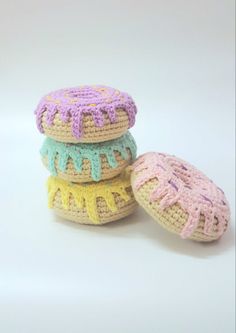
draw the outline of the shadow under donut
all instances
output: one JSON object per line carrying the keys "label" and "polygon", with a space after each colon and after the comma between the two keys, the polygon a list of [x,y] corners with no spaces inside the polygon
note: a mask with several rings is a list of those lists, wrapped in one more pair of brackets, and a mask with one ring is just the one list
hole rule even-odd
{"label": "shadow under donut", "polygon": [[178,253],[181,255],[190,256],[198,258],[206,258],[219,255],[224,252],[228,251],[233,246],[235,241],[233,229],[231,224],[223,237],[216,241],[210,242],[198,242],[190,240],[182,240],[179,236],[169,232],[164,229],[147,214],[140,206],[134,213],[127,217],[101,226],[97,225],[84,225],[68,221],[53,214],[55,223],[62,223],[74,229],[83,231],[83,232],[106,236],[116,238],[136,238],[141,239],[145,238],[148,239],[158,247],[174,253]]}

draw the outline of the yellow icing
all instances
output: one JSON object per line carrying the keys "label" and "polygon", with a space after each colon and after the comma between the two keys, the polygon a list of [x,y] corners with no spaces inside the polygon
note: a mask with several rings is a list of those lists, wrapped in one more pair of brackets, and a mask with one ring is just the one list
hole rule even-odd
{"label": "yellow icing", "polygon": [[51,176],[48,180],[48,204],[49,208],[53,208],[54,199],[57,191],[60,191],[61,196],[62,206],[65,210],[69,210],[70,203],[69,202],[70,196],[72,196],[76,204],[79,209],[86,208],[89,218],[95,223],[99,224],[99,215],[97,211],[97,198],[102,197],[105,201],[108,207],[112,212],[116,212],[118,209],[115,202],[114,193],[118,194],[126,201],[130,201],[130,194],[125,190],[130,187],[130,176],[128,172],[120,176],[116,177],[111,180],[102,181],[98,183],[85,183],[81,184],[77,183],[71,183],[56,177]]}

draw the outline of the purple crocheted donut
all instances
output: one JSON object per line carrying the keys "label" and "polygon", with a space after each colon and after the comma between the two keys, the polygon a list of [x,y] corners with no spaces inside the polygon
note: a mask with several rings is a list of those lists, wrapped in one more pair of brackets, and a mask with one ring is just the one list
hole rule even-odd
{"label": "purple crocheted donut", "polygon": [[[111,125],[107,130],[113,130],[114,132],[114,138],[121,135],[124,133],[119,133],[119,128],[116,126],[112,129],[112,124],[124,122],[126,119],[126,125],[120,124],[123,132],[134,125],[135,121],[135,117],[137,110],[134,101],[128,94],[109,87],[98,85],[93,86],[82,86],[74,88],[63,89],[52,92],[42,98],[35,112],[39,131],[56,139],[55,134],[60,136],[60,131],[65,132],[64,136],[68,135],[68,129],[63,126],[69,123],[70,127],[70,134],[78,141],[83,141],[85,127],[87,128],[87,132],[89,132],[88,126],[96,126],[90,130],[96,136],[97,133],[102,131],[104,126],[107,125]],[[118,111],[123,110],[123,117],[121,121],[118,116]],[[60,121],[59,126],[55,121],[56,114]],[[106,124],[104,119],[107,114],[108,119]],[[90,120],[86,122],[86,116],[90,116]],[[93,142],[95,141],[90,139],[86,142]],[[93,121],[93,124],[91,125],[91,116]],[[113,137],[110,137],[104,140],[112,139]],[[122,126],[126,127],[123,130]]]}

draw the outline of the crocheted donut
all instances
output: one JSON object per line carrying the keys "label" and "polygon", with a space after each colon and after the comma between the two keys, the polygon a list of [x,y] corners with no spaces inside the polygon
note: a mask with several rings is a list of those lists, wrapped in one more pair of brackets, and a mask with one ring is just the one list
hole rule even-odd
{"label": "crocheted donut", "polygon": [[128,132],[119,138],[114,140],[92,144],[82,143],[72,144],[59,142],[50,138],[46,138],[40,152],[42,156],[43,162],[53,176],[57,176],[63,179],[74,182],[83,182],[98,181],[115,177],[123,171],[136,157],[136,144],[131,134]]}
{"label": "crocheted donut", "polygon": [[223,191],[217,186],[201,172],[191,165],[180,159],[170,155],[155,153],[147,153],[138,158],[133,165],[133,171],[131,175],[131,182],[135,197],[139,204],[156,220],[165,228],[174,233],[179,234],[183,238],[189,238],[198,241],[212,241],[217,239],[223,234],[227,227],[230,216],[230,212],[228,204]]}
{"label": "crocheted donut", "polygon": [[128,94],[112,88],[98,85],[96,86],[84,86],[58,90],[51,93],[42,98],[35,112],[39,131],[58,141],[71,143],[82,142],[101,142],[117,138],[126,132],[128,128],[132,127],[135,123],[136,107],[133,100]]}
{"label": "crocheted donut", "polygon": [[116,177],[111,180],[107,180],[96,183],[71,183],[56,177],[50,176],[48,183],[48,203],[50,208],[53,208],[58,215],[72,221],[83,224],[94,224],[99,225],[114,221],[125,217],[131,214],[137,206],[137,204],[134,198],[130,182],[130,175],[124,173]]}

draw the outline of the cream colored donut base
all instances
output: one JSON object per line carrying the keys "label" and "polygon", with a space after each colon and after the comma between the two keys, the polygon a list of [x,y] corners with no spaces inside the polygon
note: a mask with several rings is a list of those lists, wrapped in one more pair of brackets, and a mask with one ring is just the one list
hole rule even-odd
{"label": "cream colored donut base", "polygon": [[46,120],[46,115],[47,111],[44,112],[42,116],[42,127],[44,132],[46,136],[50,137],[58,141],[68,143],[75,143],[79,142],[90,143],[102,142],[114,139],[119,137],[123,135],[128,129],[129,125],[129,121],[127,113],[121,109],[117,109],[117,119],[115,123],[111,123],[107,113],[104,112],[104,127],[99,127],[95,126],[94,121],[92,115],[84,115],[83,117],[82,124],[83,132],[82,136],[79,140],[73,136],[71,126],[71,121],[64,123],[60,118],[59,112],[56,114],[52,126],[47,125]]}
{"label": "cream colored donut base", "polygon": [[[91,174],[91,168],[90,161],[87,159],[83,160],[82,171],[80,174],[75,168],[73,162],[71,158],[68,160],[67,167],[65,172],[60,171],[58,167],[58,157],[55,160],[55,166],[57,173],[58,177],[68,181],[80,183],[93,181]],[[110,179],[120,174],[131,162],[132,157],[129,149],[127,149],[129,156],[128,160],[123,159],[120,153],[115,152],[115,156],[118,165],[114,168],[110,167],[110,166],[105,155],[100,155],[101,161],[101,180]],[[48,160],[45,156],[42,160],[44,165],[48,168]]]}
{"label": "cream colored donut base", "polygon": [[[159,208],[159,204],[160,200],[153,202],[149,202],[149,198],[151,193],[158,185],[158,180],[155,178],[150,180],[143,185],[137,190],[133,187],[134,196],[137,201],[159,224],[167,230],[171,232],[179,235],[184,227],[188,219],[188,214],[181,208],[179,204],[175,204],[168,208],[163,211]],[[217,222],[216,218],[213,228],[213,231],[211,235],[204,235],[204,218],[205,217],[201,216],[199,223],[193,234],[188,238],[193,240],[203,242],[207,242],[215,240],[219,238],[217,230]],[[136,176],[134,171],[131,176],[131,184],[134,184]],[[227,226],[226,224],[225,228],[226,230]]]}
{"label": "cream colored donut base", "polygon": [[57,215],[66,219],[82,224],[100,225],[115,221],[123,218],[128,216],[133,213],[136,208],[137,208],[137,204],[133,197],[131,187],[129,192],[131,196],[130,200],[126,202],[116,193],[114,193],[115,202],[118,209],[116,212],[111,212],[107,206],[105,201],[102,197],[97,198],[97,210],[100,218],[100,222],[96,224],[90,220],[88,216],[86,210],[86,206],[82,209],[78,209],[74,199],[71,195],[69,202],[69,209],[67,210],[62,207],[61,194],[60,190],[57,192],[53,203],[53,207]]}

